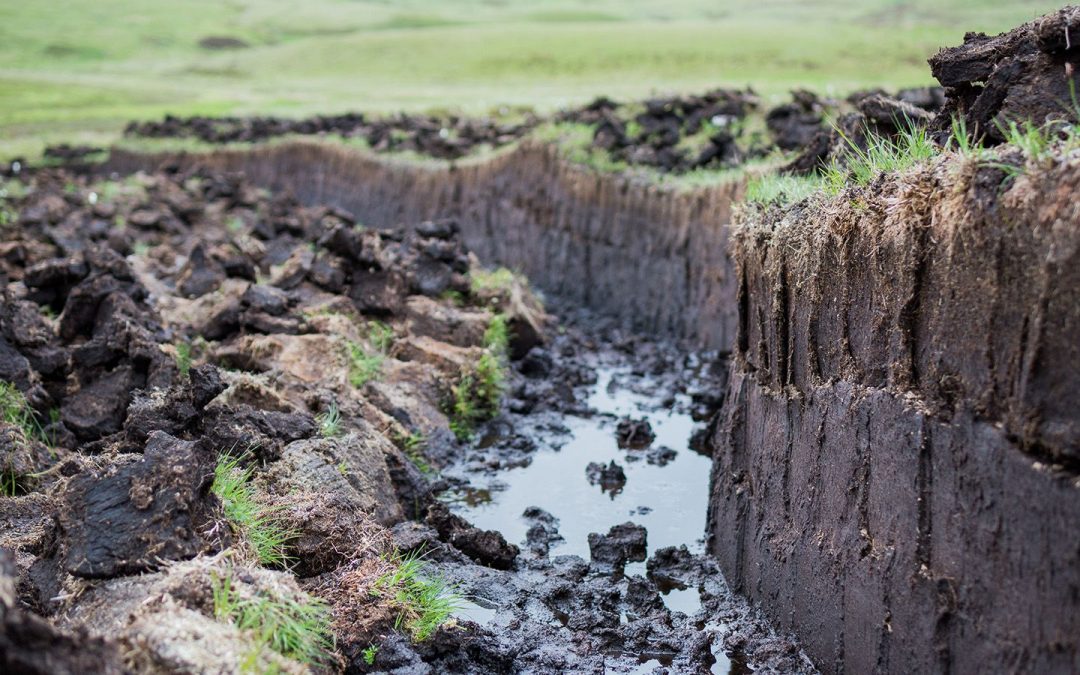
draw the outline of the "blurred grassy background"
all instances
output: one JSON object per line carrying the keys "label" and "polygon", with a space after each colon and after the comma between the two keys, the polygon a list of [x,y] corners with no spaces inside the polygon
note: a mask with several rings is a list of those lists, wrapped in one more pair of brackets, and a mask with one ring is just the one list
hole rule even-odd
{"label": "blurred grassy background", "polygon": [[600,93],[625,98],[661,93],[700,91],[716,85],[751,86],[764,95],[778,98],[793,86],[840,94],[871,85],[889,88],[932,83],[924,60],[941,46],[960,43],[965,30],[999,32],[1061,6],[1044,0],[593,0],[211,0],[0,0],[0,156],[35,155],[49,142],[106,143],[118,135],[125,121],[176,113],[301,115],[318,112],[450,109],[478,113],[500,104],[525,104],[544,110],[580,103]]}

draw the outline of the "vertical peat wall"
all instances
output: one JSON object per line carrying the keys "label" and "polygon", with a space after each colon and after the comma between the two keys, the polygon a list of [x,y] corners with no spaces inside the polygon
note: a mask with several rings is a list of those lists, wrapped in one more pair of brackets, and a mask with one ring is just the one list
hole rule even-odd
{"label": "vertical peat wall", "polygon": [[742,190],[738,182],[690,191],[597,172],[562,160],[554,147],[528,143],[484,162],[430,166],[389,161],[325,143],[298,141],[242,150],[224,150],[207,154],[149,155],[114,150],[104,170],[127,172],[168,163],[187,168],[201,165],[227,171],[242,171],[256,184],[279,191],[289,191],[305,204],[323,204],[346,209],[367,225],[386,227],[445,217],[457,218],[468,245],[485,263],[504,265],[525,274],[540,288],[556,297],[617,317],[634,329],[656,335],[678,337],[704,348],[728,351],[735,335],[735,283],[726,253],[732,199]]}
{"label": "vertical peat wall", "polygon": [[942,164],[825,205],[744,214],[733,230],[733,255],[739,274],[740,326],[724,418],[713,433],[714,464],[709,542],[732,586],[761,604],[781,628],[795,631],[812,660],[825,672],[1080,672],[1080,208],[1080,169],[1075,165],[1007,181],[1002,171],[969,163],[964,168]]}

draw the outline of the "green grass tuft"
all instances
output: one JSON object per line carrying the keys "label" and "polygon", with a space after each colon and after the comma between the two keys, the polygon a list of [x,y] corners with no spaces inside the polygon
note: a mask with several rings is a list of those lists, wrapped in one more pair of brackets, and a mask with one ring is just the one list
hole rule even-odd
{"label": "green grass tuft", "polygon": [[961,116],[954,115],[951,120],[951,129],[950,136],[946,143],[946,147],[952,149],[964,157],[971,157],[981,150],[981,146],[977,143],[973,143],[972,137],[968,130],[966,120]]}
{"label": "green grass tuft", "polygon": [[316,420],[319,425],[320,435],[326,438],[330,438],[338,436],[342,432],[340,411],[336,402],[331,402],[326,411],[318,415]]}
{"label": "green grass tuft", "polygon": [[362,658],[365,664],[370,666],[374,664],[378,651],[378,646],[370,645],[362,651]]}
{"label": "green grass tuft", "polygon": [[488,350],[481,356],[476,365],[476,387],[475,396],[478,402],[477,411],[485,418],[490,418],[498,411],[505,385],[505,363],[501,357]]}
{"label": "green grass tuft", "polygon": [[192,347],[189,342],[183,341],[176,344],[176,363],[181,377],[186,379],[189,375],[192,364]]}
{"label": "green grass tuft", "polygon": [[428,463],[423,453],[423,449],[426,444],[426,438],[419,430],[408,434],[398,433],[394,434],[394,440],[403,453],[410,461],[422,474],[431,475],[436,473],[435,469]]}
{"label": "green grass tuft", "polygon": [[383,362],[393,343],[395,336],[393,329],[385,324],[374,320],[368,326],[367,342],[369,346],[350,341],[348,345],[348,354],[350,363],[349,372],[349,380],[351,385],[356,388],[361,388],[369,382],[378,378]]}
{"label": "green grass tuft", "polygon": [[443,409],[449,416],[451,430],[460,441],[469,441],[474,434],[476,424],[493,417],[498,412],[505,387],[509,335],[506,316],[500,313],[493,317],[484,335],[484,351],[472,368],[461,376],[456,384],[451,387],[449,399]]}
{"label": "green grass tuft", "polygon": [[[51,447],[55,445],[56,439],[51,437],[42,425],[37,414],[30,405],[24,394],[12,383],[0,380],[0,417],[6,423],[14,426],[20,430],[23,439],[15,441],[22,444],[35,439]],[[50,422],[59,421],[59,410],[50,410]],[[18,483],[18,476],[11,479]]]}
{"label": "green grass tuft", "polygon": [[460,378],[458,382],[451,387],[450,400],[446,411],[450,419],[449,425],[451,430],[459,441],[465,442],[471,440],[475,431],[475,425],[479,415],[474,404],[473,389],[474,381],[471,375],[466,374]]}
{"label": "green grass tuft", "polygon": [[826,169],[824,174],[826,190],[835,195],[849,182],[862,186],[868,185],[881,174],[902,171],[934,157],[939,151],[930,138],[925,128],[912,126],[903,130],[896,141],[872,134],[868,135],[866,149],[861,147],[841,131],[837,130],[848,146],[848,155],[846,163],[843,167],[835,163]]}
{"label": "green grass tuft", "polygon": [[275,516],[277,510],[260,502],[258,493],[251,481],[252,467],[240,468],[242,457],[225,454],[220,457],[214,471],[214,478],[211,489],[222,503],[225,515],[237,532],[251,544],[261,565],[284,568],[291,560],[286,551],[286,544],[297,536],[295,532],[285,528]]}
{"label": "green grass tuft", "polygon": [[242,630],[252,632],[260,643],[284,656],[306,664],[315,665],[325,664],[333,661],[334,639],[330,629],[330,614],[325,604],[315,600],[304,602],[288,599],[276,598],[261,594],[252,598],[244,597],[234,588],[230,575],[220,578],[215,575],[213,579],[213,597],[215,617],[219,620],[230,621]]}
{"label": "green grass tuft", "polygon": [[391,569],[376,579],[371,592],[375,596],[391,598],[399,610],[395,622],[395,629],[404,630],[417,642],[421,642],[429,637],[441,626],[446,623],[461,604],[461,596],[441,577],[430,572],[427,562],[415,553],[402,556],[396,552],[390,556]]}
{"label": "green grass tuft", "polygon": [[379,376],[384,358],[382,354],[377,352],[370,352],[360,343],[350,341],[347,345],[349,361],[349,371],[348,376],[350,384],[356,388],[361,388],[365,385]]}
{"label": "green grass tuft", "polygon": [[0,380],[0,413],[4,422],[15,426],[21,430],[26,439],[43,437],[44,435],[36,416],[28,401],[20,390],[12,383]]}
{"label": "green grass tuft", "polygon": [[20,483],[20,477],[14,470],[8,469],[0,470],[0,495],[7,497],[15,497],[24,492],[22,485]]}
{"label": "green grass tuft", "polygon": [[505,359],[509,346],[509,335],[508,320],[505,314],[497,313],[492,318],[485,332],[483,340],[485,348],[501,358]]}
{"label": "green grass tuft", "polygon": [[824,184],[822,179],[817,176],[799,176],[770,173],[751,177],[747,182],[745,198],[747,202],[764,205],[773,204],[787,205],[801,201],[815,193],[820,192]]}
{"label": "green grass tuft", "polygon": [[368,341],[374,349],[383,354],[387,354],[393,343],[395,336],[394,330],[389,326],[384,323],[377,321],[371,321],[368,326]]}
{"label": "green grass tuft", "polygon": [[465,303],[465,297],[461,292],[453,289],[448,289],[440,294],[439,299],[448,302],[457,307],[462,307]]}
{"label": "green grass tuft", "polygon": [[514,273],[505,267],[501,267],[494,270],[475,269],[470,272],[470,282],[471,290],[474,294],[489,291],[501,292],[509,290],[513,285],[515,278]]}

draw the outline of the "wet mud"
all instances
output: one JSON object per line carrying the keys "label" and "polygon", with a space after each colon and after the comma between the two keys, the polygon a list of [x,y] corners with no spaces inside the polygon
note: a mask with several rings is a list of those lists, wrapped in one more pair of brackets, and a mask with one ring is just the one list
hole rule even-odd
{"label": "wet mud", "polygon": [[[568,639],[590,648],[570,655],[540,647],[541,665],[566,672],[644,673],[663,672],[739,673],[761,668],[785,672],[816,672],[794,642],[767,629],[760,614],[729,591],[713,559],[703,553],[710,458],[689,447],[720,403],[707,395],[723,381],[727,369],[715,353],[695,354],[613,330],[597,331],[604,319],[580,313],[563,324],[568,329],[548,347],[556,364],[552,388],[528,378],[510,392],[506,415],[496,419],[476,446],[441,475],[448,485],[439,498],[479,528],[498,531],[520,549],[516,575],[446,563],[441,568],[467,592],[470,602],[458,615],[494,633],[525,642],[556,643]],[[655,430],[652,441],[620,448],[620,421],[631,417]],[[620,479],[611,484],[589,478],[595,466],[618,466]]]}

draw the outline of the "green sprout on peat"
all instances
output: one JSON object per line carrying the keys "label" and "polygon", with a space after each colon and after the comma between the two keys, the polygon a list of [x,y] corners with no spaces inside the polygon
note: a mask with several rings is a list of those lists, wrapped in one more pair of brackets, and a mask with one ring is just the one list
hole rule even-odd
{"label": "green sprout on peat", "polygon": [[369,666],[374,664],[379,648],[375,645],[370,645],[362,651],[362,658],[365,664]]}
{"label": "green sprout on peat", "polygon": [[331,402],[325,411],[319,414],[316,418],[319,428],[320,435],[325,438],[331,438],[339,436],[342,431],[340,410],[336,402]]}

